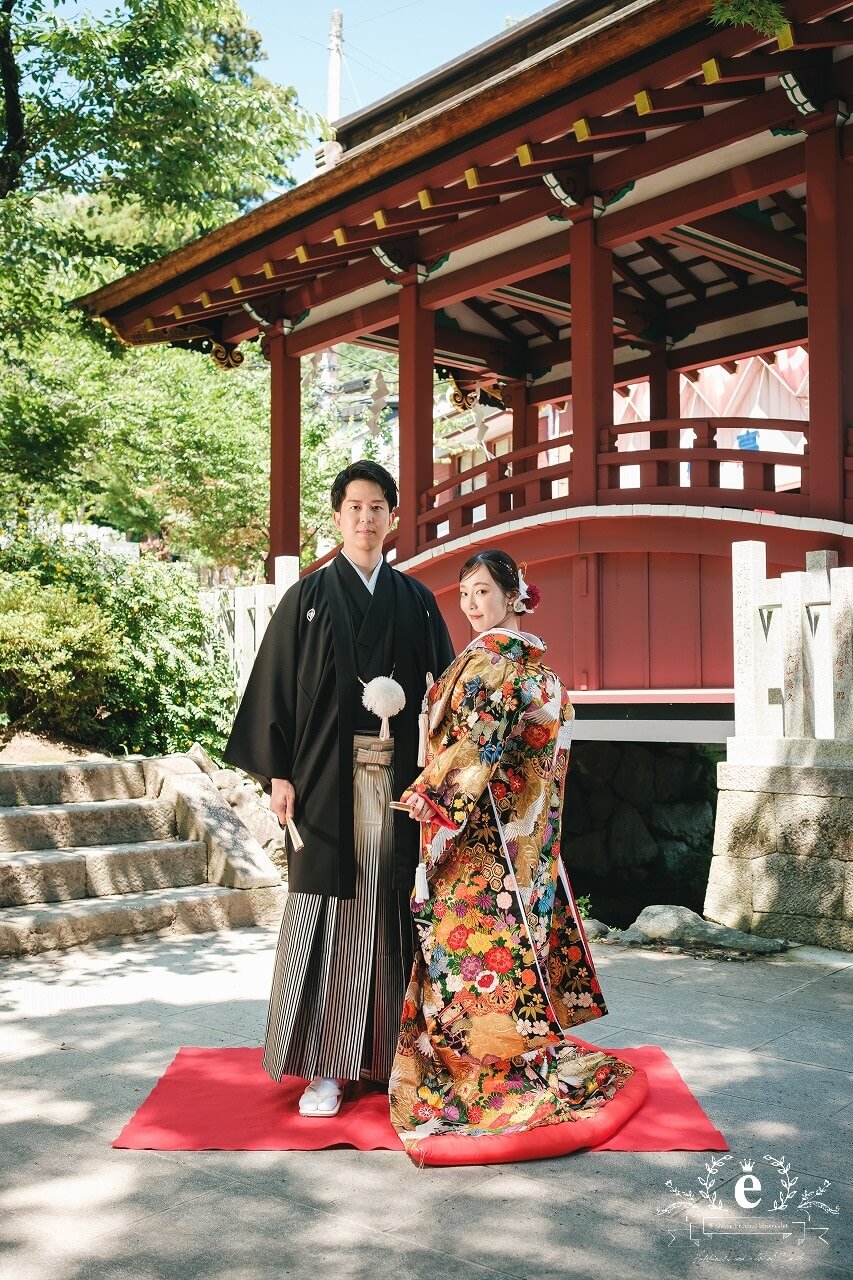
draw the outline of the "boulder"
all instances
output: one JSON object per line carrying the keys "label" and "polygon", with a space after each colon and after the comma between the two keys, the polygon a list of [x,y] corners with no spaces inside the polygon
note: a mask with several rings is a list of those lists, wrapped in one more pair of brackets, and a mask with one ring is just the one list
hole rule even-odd
{"label": "boulder", "polygon": [[631,928],[640,931],[650,939],[671,942],[685,942],[746,952],[767,953],[778,952],[786,949],[787,943],[781,939],[761,937],[732,928],[707,921],[688,908],[675,905],[652,905],[644,908]]}
{"label": "boulder", "polygon": [[610,932],[609,927],[601,921],[593,918],[583,920],[583,926],[584,932],[589,940],[593,940],[607,936]]}
{"label": "boulder", "polygon": [[620,802],[617,808],[610,826],[608,854],[611,862],[614,866],[635,868],[654,861],[658,856],[658,848],[641,815],[631,804]]}
{"label": "boulder", "polygon": [[714,824],[713,808],[709,802],[697,803],[682,803],[656,803],[652,806],[650,825],[652,830],[670,838],[681,841],[692,847],[696,847],[704,843],[709,843]]}
{"label": "boulder", "polygon": [[655,758],[652,752],[647,748],[635,743],[629,743],[624,746],[620,763],[613,777],[613,788],[619,797],[641,811],[649,810],[654,798]]}

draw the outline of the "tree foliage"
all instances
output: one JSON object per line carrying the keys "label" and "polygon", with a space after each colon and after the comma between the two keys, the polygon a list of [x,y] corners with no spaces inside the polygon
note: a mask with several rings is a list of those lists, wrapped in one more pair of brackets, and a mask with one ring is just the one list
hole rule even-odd
{"label": "tree foliage", "polygon": [[786,18],[783,6],[778,0],[714,0],[711,12],[711,21],[718,25],[729,25],[750,26],[764,35],[774,36],[786,22]]}
{"label": "tree foliage", "polygon": [[[15,311],[5,317],[7,327],[15,314],[31,324],[45,322],[43,285],[61,278],[75,259],[94,282],[176,246],[158,239],[172,215],[184,239],[210,229],[289,182],[288,165],[307,135],[312,119],[298,107],[293,90],[269,83],[253,66],[262,55],[259,40],[233,0],[219,0],[212,17],[209,0],[126,0],[101,18],[79,13],[69,16],[67,0],[0,0],[0,263],[6,297],[14,289]],[[134,208],[154,233],[132,246],[111,235],[110,210]],[[66,217],[68,198],[76,202],[78,217]]]}
{"label": "tree foliage", "polygon": [[69,737],[111,752],[159,753],[186,750],[195,739],[216,753],[222,746],[234,704],[234,678],[211,619],[200,604],[195,582],[178,565],[162,564],[148,556],[132,563],[91,546],[73,546],[55,537],[26,533],[0,547],[0,714],[11,730],[24,727]]}

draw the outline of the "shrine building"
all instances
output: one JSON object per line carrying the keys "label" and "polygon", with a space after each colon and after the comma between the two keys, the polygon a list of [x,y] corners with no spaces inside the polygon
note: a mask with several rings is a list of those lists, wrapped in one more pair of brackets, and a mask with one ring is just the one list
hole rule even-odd
{"label": "shrine building", "polygon": [[[544,594],[536,623],[578,709],[581,737],[720,743],[732,729],[731,547],[740,540],[765,541],[769,574],[802,569],[806,551],[836,551],[842,566],[853,560],[853,3],[787,0],[787,25],[772,39],[749,27],[711,26],[709,0],[564,0],[342,122],[318,176],[170,255],[87,296],[82,303],[127,345],[177,344],[208,352],[224,366],[240,364],[242,343],[261,340],[271,376],[271,556],[299,554],[301,360],[338,342],[392,350],[399,355],[399,523],[388,549],[397,567],[415,573],[437,594],[458,647],[470,637],[456,604],[458,569],[477,547],[500,546],[526,565]],[[454,380],[462,404],[479,398],[506,408],[502,449],[438,457],[432,433],[435,370]]]}

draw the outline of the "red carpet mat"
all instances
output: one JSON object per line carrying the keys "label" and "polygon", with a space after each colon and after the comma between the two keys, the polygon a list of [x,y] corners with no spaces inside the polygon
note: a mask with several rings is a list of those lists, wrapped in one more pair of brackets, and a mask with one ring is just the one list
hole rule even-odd
{"label": "red carpet mat", "polygon": [[[261,1048],[189,1048],[181,1049],[145,1101],[112,1145],[118,1148],[165,1150],[312,1150],[346,1146],[362,1150],[402,1150],[402,1145],[390,1123],[386,1093],[375,1088],[360,1088],[343,1103],[339,1115],[329,1119],[300,1117],[296,1104],[306,1082],[289,1076],[278,1085],[261,1068]],[[652,1046],[615,1050],[607,1049],[646,1073],[649,1082],[646,1100],[616,1133],[593,1149],[627,1151],[728,1150],[722,1134],[713,1126],[662,1049]]]}

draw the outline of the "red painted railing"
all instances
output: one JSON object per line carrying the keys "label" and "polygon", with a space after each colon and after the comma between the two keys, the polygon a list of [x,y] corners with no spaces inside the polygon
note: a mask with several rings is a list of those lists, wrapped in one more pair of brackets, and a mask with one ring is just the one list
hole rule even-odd
{"label": "red painted railing", "polygon": [[[601,432],[597,457],[599,505],[629,504],[636,501],[758,509],[791,515],[808,515],[808,454],[718,448],[714,440],[719,429],[797,432],[808,438],[809,423],[801,421],[736,418],[714,419],[690,418],[614,426]],[[513,518],[531,516],[557,508],[571,507],[571,435],[563,435],[495,457],[431,487],[419,496],[418,549],[424,549]],[[649,432],[649,449],[619,452],[615,444],[621,435]],[[743,488],[721,484],[721,464],[736,463]],[[847,463],[849,501],[853,506],[853,461]],[[681,432],[690,428],[695,435],[691,445],[681,445]],[[783,483],[776,469],[783,467],[795,472]],[[637,484],[623,484],[625,468],[637,468],[630,476]]]}

